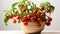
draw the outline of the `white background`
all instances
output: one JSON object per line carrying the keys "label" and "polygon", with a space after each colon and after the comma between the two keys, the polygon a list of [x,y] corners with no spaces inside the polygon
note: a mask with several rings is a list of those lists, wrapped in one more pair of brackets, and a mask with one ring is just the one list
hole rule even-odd
{"label": "white background", "polygon": [[[33,0],[31,1],[37,4],[41,4],[39,3],[47,1],[49,2],[53,5],[55,6],[55,9],[54,14],[53,12],[51,16],[53,19],[51,26],[47,27],[47,25],[44,30],[45,31],[51,31],[49,30],[56,31],[60,31],[60,0]],[[12,4],[15,2],[20,1],[18,0],[0,0],[0,30],[21,30],[20,24],[16,23],[18,24],[14,24],[10,21],[8,22],[8,26],[5,26],[3,20],[4,16],[4,12],[2,12],[6,9],[10,9]]]}

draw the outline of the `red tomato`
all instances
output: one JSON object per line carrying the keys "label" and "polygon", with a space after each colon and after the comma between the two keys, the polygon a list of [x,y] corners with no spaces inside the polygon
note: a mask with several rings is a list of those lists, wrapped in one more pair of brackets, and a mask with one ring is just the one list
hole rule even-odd
{"label": "red tomato", "polygon": [[31,15],[30,14],[26,16],[28,17],[26,18],[31,19]]}
{"label": "red tomato", "polygon": [[13,23],[16,24],[16,20],[14,19]]}
{"label": "red tomato", "polygon": [[43,11],[44,9],[43,5],[41,8],[40,6],[40,10]]}
{"label": "red tomato", "polygon": [[36,25],[39,29],[41,26],[41,24],[37,23]]}
{"label": "red tomato", "polygon": [[28,24],[28,22],[24,21],[26,22],[23,22],[26,27]]}
{"label": "red tomato", "polygon": [[23,19],[20,21],[24,22],[27,20]]}
{"label": "red tomato", "polygon": [[52,21],[52,18],[48,18],[48,21]]}
{"label": "red tomato", "polygon": [[27,15],[25,15],[24,18],[27,18]]}
{"label": "red tomato", "polygon": [[52,24],[48,21],[49,22],[45,22],[46,25],[49,26]]}
{"label": "red tomato", "polygon": [[40,14],[40,15],[43,19],[45,15],[44,14]]}
{"label": "red tomato", "polygon": [[35,18],[33,17],[31,17],[31,21],[34,22],[35,20]]}
{"label": "red tomato", "polygon": [[20,20],[20,16],[18,14],[17,19],[18,20]]}
{"label": "red tomato", "polygon": [[11,15],[10,14],[9,19],[12,19],[13,17],[13,15]]}
{"label": "red tomato", "polygon": [[22,12],[26,12],[26,8],[25,10],[23,7]]}
{"label": "red tomato", "polygon": [[37,10],[34,10],[33,13],[36,14],[37,14]]}
{"label": "red tomato", "polygon": [[48,9],[44,12],[50,13],[50,9]]}
{"label": "red tomato", "polygon": [[38,18],[38,22],[41,22],[42,20],[42,18]]}

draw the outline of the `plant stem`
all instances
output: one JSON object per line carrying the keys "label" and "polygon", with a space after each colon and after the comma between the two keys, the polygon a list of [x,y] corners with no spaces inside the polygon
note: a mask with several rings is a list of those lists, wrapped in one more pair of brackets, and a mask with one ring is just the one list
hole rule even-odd
{"label": "plant stem", "polygon": [[46,16],[49,18],[51,18],[49,16],[45,15]]}

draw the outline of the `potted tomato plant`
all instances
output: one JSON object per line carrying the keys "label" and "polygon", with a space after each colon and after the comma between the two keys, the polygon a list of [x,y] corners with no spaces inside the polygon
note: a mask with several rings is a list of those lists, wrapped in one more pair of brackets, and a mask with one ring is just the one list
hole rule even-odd
{"label": "potted tomato plant", "polygon": [[[39,8],[36,4],[33,3],[33,2],[27,0],[22,0],[22,1],[16,2],[14,4],[12,4],[12,6],[10,10],[5,10],[5,17],[4,17],[4,21],[6,26],[7,25],[8,20],[13,19],[13,23],[16,24],[18,22],[18,23],[21,23],[21,28],[24,30],[24,32],[29,34],[29,33],[37,33],[38,32],[38,33],[41,33],[42,30],[43,30],[46,24],[47,26],[50,26],[52,20],[52,18],[50,17],[51,13],[54,11],[55,7],[51,5],[49,2],[44,2],[40,4]],[[16,6],[18,6],[18,8]],[[19,8],[19,9],[18,8]]]}

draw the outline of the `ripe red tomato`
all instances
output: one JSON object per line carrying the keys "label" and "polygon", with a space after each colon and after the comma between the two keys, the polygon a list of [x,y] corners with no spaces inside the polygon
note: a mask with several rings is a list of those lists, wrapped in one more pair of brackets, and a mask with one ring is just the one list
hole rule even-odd
{"label": "ripe red tomato", "polygon": [[26,27],[28,24],[28,22],[24,21],[26,22],[23,22]]}
{"label": "ripe red tomato", "polygon": [[27,18],[27,15],[25,15],[24,18]]}
{"label": "ripe red tomato", "polygon": [[25,19],[21,19],[22,23],[23,22],[27,21]]}
{"label": "ripe red tomato", "polygon": [[41,26],[41,24],[37,23],[36,25],[39,29]]}
{"label": "ripe red tomato", "polygon": [[37,10],[34,10],[33,13],[36,14],[37,14]]}
{"label": "ripe red tomato", "polygon": [[44,14],[40,14],[40,15],[43,19],[45,15]]}
{"label": "ripe red tomato", "polygon": [[23,7],[22,12],[26,12],[26,8],[25,10]]}
{"label": "ripe red tomato", "polygon": [[12,19],[13,17],[13,15],[11,15],[10,14],[9,19]]}
{"label": "ripe red tomato", "polygon": [[18,14],[17,19],[18,20],[20,20],[20,16]]}
{"label": "ripe red tomato", "polygon": [[35,18],[33,17],[31,17],[31,21],[34,22],[35,20]]}
{"label": "ripe red tomato", "polygon": [[44,9],[43,5],[42,7],[41,5],[40,10],[43,11]]}
{"label": "ripe red tomato", "polygon": [[31,15],[30,14],[26,16],[28,17],[26,18],[31,19]]}
{"label": "ripe red tomato", "polygon": [[13,23],[16,24],[16,20],[14,19]]}
{"label": "ripe red tomato", "polygon": [[52,21],[52,18],[48,18],[48,21]]}
{"label": "ripe red tomato", "polygon": [[45,22],[46,25],[49,26],[52,24],[48,21],[49,22]]}
{"label": "ripe red tomato", "polygon": [[42,20],[42,18],[38,18],[38,22],[41,22]]}
{"label": "ripe red tomato", "polygon": [[50,13],[50,9],[48,9],[44,12]]}

